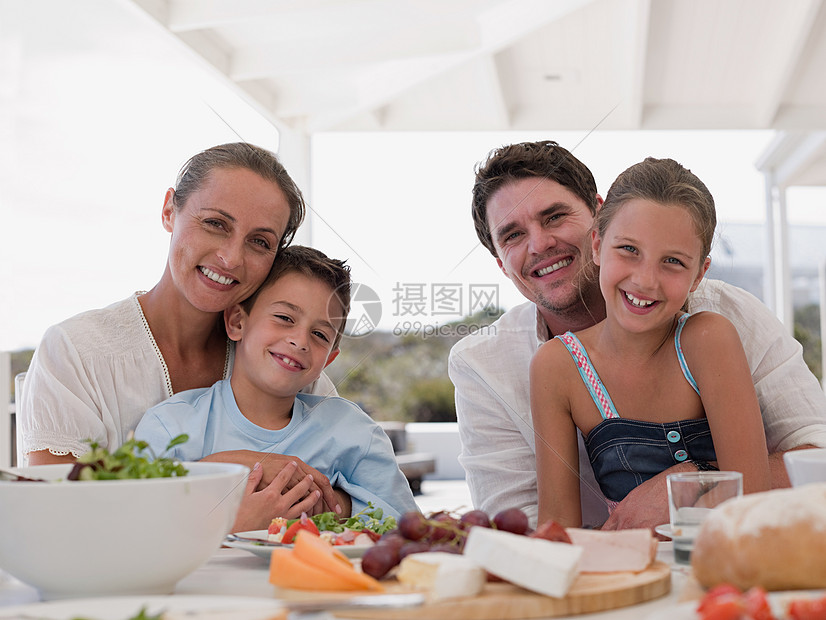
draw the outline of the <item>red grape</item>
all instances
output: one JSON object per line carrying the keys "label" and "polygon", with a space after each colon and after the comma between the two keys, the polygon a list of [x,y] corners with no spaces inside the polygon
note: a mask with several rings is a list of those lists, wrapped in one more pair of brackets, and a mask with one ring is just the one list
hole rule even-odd
{"label": "red grape", "polygon": [[481,510],[472,510],[460,516],[460,524],[461,524],[468,529],[473,526],[491,527],[490,519],[487,513]]}
{"label": "red grape", "polygon": [[430,521],[431,529],[427,538],[432,543],[452,540],[456,537],[459,526],[457,520],[447,513],[441,512],[431,517]]}
{"label": "red grape", "polygon": [[430,550],[430,544],[422,541],[414,541],[403,544],[399,551],[399,555],[400,561],[409,555],[416,553],[426,552]]}
{"label": "red grape", "polygon": [[494,516],[493,523],[495,528],[500,530],[522,535],[526,533],[529,527],[528,517],[519,508],[509,508],[498,513]]}
{"label": "red grape", "polygon": [[416,541],[421,539],[429,533],[430,527],[421,513],[415,512],[408,512],[402,515],[398,523],[398,528],[400,535],[411,541]]}
{"label": "red grape", "polygon": [[384,545],[376,545],[366,550],[362,558],[361,565],[363,572],[377,579],[381,579],[394,567],[400,562],[399,550],[391,545],[388,544]]}
{"label": "red grape", "polygon": [[392,546],[398,549],[399,548],[408,541],[399,533],[398,529],[394,529],[389,531],[382,535],[376,543],[378,545],[385,545]]}

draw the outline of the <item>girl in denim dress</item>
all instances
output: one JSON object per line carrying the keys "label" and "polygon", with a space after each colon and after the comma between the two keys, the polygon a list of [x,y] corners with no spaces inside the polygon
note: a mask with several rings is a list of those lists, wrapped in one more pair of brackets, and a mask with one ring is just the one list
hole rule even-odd
{"label": "girl in denim dress", "polygon": [[531,363],[531,407],[535,432],[540,523],[551,518],[566,526],[581,526],[578,444],[577,431],[581,432],[600,489],[611,509],[639,484],[681,462],[692,461],[700,468],[716,467],[743,472],[745,493],[770,489],[769,467],[763,424],[748,364],[737,331],[728,319],[713,312],[684,313],[687,297],[700,283],[710,264],[709,252],[716,224],[714,201],[706,186],[692,173],[673,160],[648,158],[624,171],[613,184],[597,214],[592,235],[593,260],[606,306],[606,319],[584,330],[555,337],[540,347]]}

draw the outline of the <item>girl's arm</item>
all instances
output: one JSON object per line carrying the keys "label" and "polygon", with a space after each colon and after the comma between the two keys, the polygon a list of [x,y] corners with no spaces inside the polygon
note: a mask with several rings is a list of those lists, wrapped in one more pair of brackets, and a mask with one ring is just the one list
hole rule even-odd
{"label": "girl's arm", "polygon": [[538,525],[552,519],[567,527],[580,527],[582,523],[580,499],[579,464],[577,430],[571,415],[566,377],[571,368],[570,356],[561,343],[553,340],[541,346],[532,360],[530,370],[530,386],[531,408],[535,437],[538,498]]}
{"label": "girl's arm", "polygon": [[765,433],[760,410],[750,371],[738,333],[730,321],[721,315],[710,312],[702,312],[691,317],[685,327],[681,344],[689,367],[698,385],[702,401],[712,434],[719,469],[743,472],[744,493],[771,489],[771,482]]}

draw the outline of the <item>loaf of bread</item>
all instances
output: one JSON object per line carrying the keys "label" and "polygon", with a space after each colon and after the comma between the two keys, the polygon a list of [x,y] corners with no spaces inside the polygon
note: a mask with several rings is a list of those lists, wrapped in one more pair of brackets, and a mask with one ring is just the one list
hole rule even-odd
{"label": "loaf of bread", "polygon": [[712,512],[703,524],[692,551],[692,566],[696,579],[706,588],[722,583],[729,583],[745,589],[758,585],[768,590],[811,589],[826,588],[826,482],[787,489],[780,489],[748,495],[727,502]]}

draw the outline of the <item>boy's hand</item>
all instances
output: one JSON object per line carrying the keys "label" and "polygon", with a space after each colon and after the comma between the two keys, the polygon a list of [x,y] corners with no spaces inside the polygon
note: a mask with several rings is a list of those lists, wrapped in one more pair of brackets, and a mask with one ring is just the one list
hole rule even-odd
{"label": "boy's hand", "polygon": [[287,489],[288,482],[298,469],[295,461],[284,466],[272,482],[261,490],[255,490],[260,484],[264,471],[260,464],[255,464],[249,475],[239,511],[232,529],[233,532],[267,529],[273,518],[280,516],[289,519],[300,517],[302,512],[309,512],[319,500],[321,492],[310,490],[313,480],[312,476],[306,476],[297,484]]}
{"label": "boy's hand", "polygon": [[[348,493],[339,488],[334,488],[334,492],[337,497],[338,503],[342,511],[336,513],[342,517],[348,517],[352,515],[352,502]],[[319,500],[308,514],[308,515],[313,516],[325,512],[334,511],[323,499],[319,499]]]}
{"label": "boy's hand", "polygon": [[[312,481],[308,492],[319,491],[321,500],[328,506],[327,510],[342,514],[342,506],[327,477],[317,470],[296,457],[274,453],[262,453],[246,450],[236,450],[216,453],[203,458],[204,461],[230,462],[243,464],[253,470],[256,463],[260,464],[262,471],[262,476],[258,485],[259,491],[269,487],[290,462],[297,466],[290,470],[291,474],[286,483],[285,489],[292,489],[296,487],[308,476],[312,476]],[[312,514],[311,510],[307,510],[308,514]]]}

